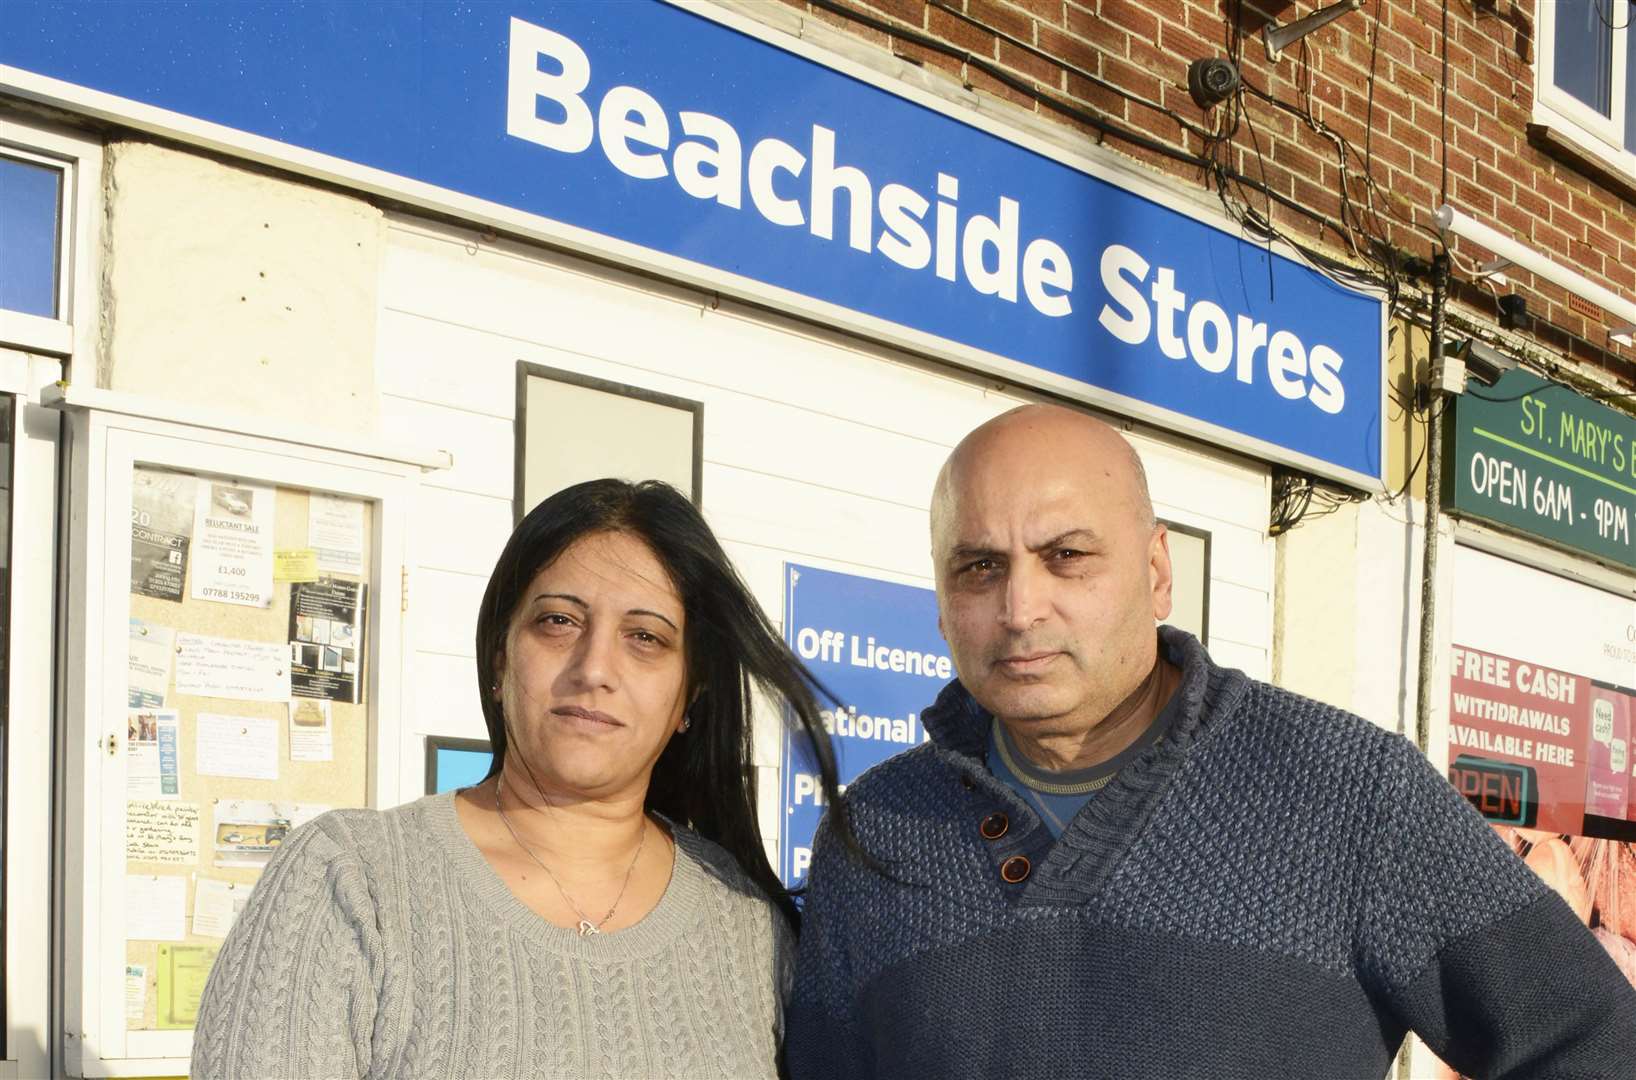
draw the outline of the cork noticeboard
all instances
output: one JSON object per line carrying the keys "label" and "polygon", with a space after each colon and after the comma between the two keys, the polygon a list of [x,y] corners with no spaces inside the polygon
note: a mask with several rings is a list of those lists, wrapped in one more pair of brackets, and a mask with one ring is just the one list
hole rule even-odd
{"label": "cork noticeboard", "polygon": [[292,831],[323,810],[367,805],[369,790],[370,705],[367,688],[374,651],[370,638],[373,556],[378,504],[311,491],[138,465],[133,479],[128,738],[126,742],[126,1030],[191,1029],[198,995],[226,933],[268,860]]}

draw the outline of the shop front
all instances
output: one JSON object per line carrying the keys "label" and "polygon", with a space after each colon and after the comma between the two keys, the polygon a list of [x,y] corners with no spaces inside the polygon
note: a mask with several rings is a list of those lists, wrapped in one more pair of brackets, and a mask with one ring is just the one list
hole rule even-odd
{"label": "shop front", "polygon": [[1488,387],[1472,384],[1455,402],[1447,483],[1454,496],[1449,512],[1460,517],[1455,529],[1447,658],[1446,769],[1450,780],[1590,928],[1629,979],[1636,985],[1636,763],[1632,756],[1636,694],[1636,552],[1629,527],[1636,491],[1632,465],[1636,420],[1562,384],[1517,370]]}
{"label": "shop front", "polygon": [[[56,780],[41,802],[61,836],[56,959],[7,966],[8,1002],[28,976],[55,988],[35,1038],[72,1075],[166,1075],[184,1070],[197,991],[240,899],[288,831],[327,807],[399,804],[482,766],[472,630],[489,567],[519,514],[555,489],[594,475],[662,476],[693,496],[789,644],[839,693],[829,713],[847,775],[922,738],[917,715],[951,671],[935,622],[926,536],[929,493],[940,462],[965,431],[1022,401],[1063,399],[1108,416],[1138,444],[1178,562],[1178,623],[1205,637],[1219,662],[1270,675],[1276,575],[1267,524],[1275,464],[1376,491],[1382,482],[1384,305],[1238,233],[1211,207],[1089,147],[1075,147],[904,70],[882,71],[718,6],[519,3],[504,5],[243,7],[230,20],[160,3],[82,17],[76,4],[15,4],[0,54],[7,147],[43,126],[77,131],[108,176],[90,247],[109,263],[80,290],[103,323],[87,349],[52,352],[66,377],[19,387],[27,408],[62,422],[47,450],[65,487],[27,495],[63,512],[61,534],[31,548],[55,581],[63,649],[9,668],[11,700],[58,685],[54,720],[8,718],[9,748],[56,742]],[[757,726],[763,835],[783,875],[799,880],[821,804],[770,713]],[[8,842],[7,896],[31,870]],[[154,61],[178,40],[190,43],[187,67]]]}

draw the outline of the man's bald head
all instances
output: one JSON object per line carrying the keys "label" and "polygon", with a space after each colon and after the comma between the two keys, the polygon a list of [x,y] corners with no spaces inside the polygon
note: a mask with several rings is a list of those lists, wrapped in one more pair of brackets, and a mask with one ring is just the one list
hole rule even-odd
{"label": "man's bald head", "polygon": [[1074,760],[1092,732],[1158,670],[1156,623],[1171,614],[1171,571],[1166,528],[1155,522],[1142,464],[1129,443],[1112,427],[1085,414],[1059,406],[1031,405],[1010,411],[978,427],[957,445],[939,477],[932,504],[932,543],[941,629],[963,686],[1024,745],[1066,747],[1045,755],[1053,760]]}
{"label": "man's bald head", "polygon": [[1019,467],[1027,470],[1029,462],[1075,461],[1103,476],[1112,493],[1122,493],[1138,523],[1150,531],[1156,523],[1145,468],[1134,446],[1109,424],[1084,413],[1055,404],[1021,405],[986,422],[967,434],[955,447],[937,477],[930,508],[933,557],[937,560],[952,540],[947,535],[962,482],[971,476],[973,468],[997,467],[1009,472]]}

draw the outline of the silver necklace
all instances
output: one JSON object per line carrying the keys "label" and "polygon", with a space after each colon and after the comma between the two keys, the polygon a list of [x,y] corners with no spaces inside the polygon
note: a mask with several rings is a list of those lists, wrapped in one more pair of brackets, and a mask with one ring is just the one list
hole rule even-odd
{"label": "silver necklace", "polygon": [[505,814],[501,805],[500,793],[501,781],[497,777],[495,803],[497,813],[514,841],[525,854],[548,875],[570,907],[579,918],[577,933],[582,937],[601,933],[601,926],[611,918],[625,894],[644,845],[648,830],[645,818],[636,851],[626,872],[620,889],[613,902],[601,919],[593,922],[573,899],[553,872],[521,838]]}

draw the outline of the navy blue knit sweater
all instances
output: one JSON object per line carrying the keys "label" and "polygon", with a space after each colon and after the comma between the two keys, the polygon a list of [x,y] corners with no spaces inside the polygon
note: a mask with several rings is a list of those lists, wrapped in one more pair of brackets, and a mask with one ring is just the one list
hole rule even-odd
{"label": "navy blue knit sweater", "polygon": [[983,767],[989,716],[954,682],[922,716],[932,740],[869,771],[845,795],[863,846],[889,868],[896,882],[861,865],[822,826],[816,842],[786,1046],[795,1080],[1118,1077],[1333,1080],[1383,1077],[1409,1028],[1469,1076],[1636,1078],[1636,993],[1566,905],[1511,852],[1409,742],[1353,716],[1213,665],[1195,638],[1164,627],[1160,642],[1182,672],[1183,710],[1167,737],[1123,769],[1054,842],[1034,812]]}

